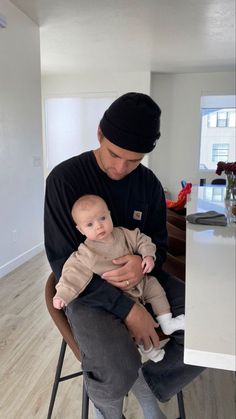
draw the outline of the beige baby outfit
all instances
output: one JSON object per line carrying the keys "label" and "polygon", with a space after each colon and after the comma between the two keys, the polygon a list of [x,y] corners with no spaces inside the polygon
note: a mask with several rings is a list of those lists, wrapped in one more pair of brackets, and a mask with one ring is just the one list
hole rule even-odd
{"label": "beige baby outfit", "polygon": [[[95,272],[100,276],[105,272],[119,268],[122,265],[114,265],[111,260],[130,254],[139,254],[143,258],[147,256],[151,256],[155,259],[156,246],[152,242],[150,238],[144,234],[137,228],[132,231],[122,227],[115,227],[112,232],[110,242],[94,241],[86,239],[84,243],[79,246],[77,251],[73,252],[64,265],[61,277],[56,287],[57,292],[54,298],[60,297],[67,305],[80,294],[91,280]],[[137,302],[150,303],[156,316],[170,311],[170,307],[165,294],[164,290],[155,277],[145,275],[142,281],[137,285],[126,293]]]}

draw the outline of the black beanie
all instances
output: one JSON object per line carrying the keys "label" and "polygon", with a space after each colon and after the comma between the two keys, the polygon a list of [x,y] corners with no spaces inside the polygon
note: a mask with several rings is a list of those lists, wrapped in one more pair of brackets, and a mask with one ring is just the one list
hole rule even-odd
{"label": "black beanie", "polygon": [[116,99],[105,112],[100,122],[100,127],[103,134],[110,142],[124,149],[136,152],[147,153],[153,150],[160,135],[160,119],[161,111],[158,105],[147,94],[130,92],[123,95]]}

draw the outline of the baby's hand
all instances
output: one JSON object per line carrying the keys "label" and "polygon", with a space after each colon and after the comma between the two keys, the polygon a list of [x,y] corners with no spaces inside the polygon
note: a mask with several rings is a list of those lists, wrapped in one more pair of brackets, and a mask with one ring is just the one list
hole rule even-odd
{"label": "baby's hand", "polygon": [[143,274],[145,274],[151,272],[154,267],[154,261],[153,257],[149,256],[147,256],[143,258],[142,264]]}
{"label": "baby's hand", "polygon": [[54,308],[58,309],[62,309],[65,305],[64,299],[63,301],[60,297],[54,297],[53,300],[53,304]]}

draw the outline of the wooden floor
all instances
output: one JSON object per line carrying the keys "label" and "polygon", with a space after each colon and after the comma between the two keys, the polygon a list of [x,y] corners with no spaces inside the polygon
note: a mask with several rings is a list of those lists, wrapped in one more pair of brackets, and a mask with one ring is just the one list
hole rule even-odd
{"label": "wooden floor", "polygon": [[[46,419],[48,406],[61,339],[46,309],[44,301],[44,286],[50,270],[45,255],[41,253],[10,274],[0,280],[1,289],[0,298],[1,315],[0,320],[0,419],[29,419],[33,418]],[[235,388],[234,373],[227,371],[208,369],[183,390],[187,419],[235,419],[234,392]],[[81,378],[77,378],[60,384],[53,417],[59,419],[73,419],[80,418]],[[133,396],[129,395],[124,407],[124,412],[127,419],[142,419],[143,417]],[[169,419],[176,419],[178,415],[175,396],[171,401],[160,406]],[[80,366],[68,349],[65,366],[66,373],[74,372]],[[90,408],[90,418],[92,418],[92,413]]]}

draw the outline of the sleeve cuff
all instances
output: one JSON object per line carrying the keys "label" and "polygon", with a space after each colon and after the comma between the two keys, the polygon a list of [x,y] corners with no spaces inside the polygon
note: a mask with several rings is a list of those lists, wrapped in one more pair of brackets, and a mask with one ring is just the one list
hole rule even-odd
{"label": "sleeve cuff", "polygon": [[124,294],[119,297],[119,298],[113,306],[113,310],[112,311],[115,315],[123,320],[125,320],[131,309],[135,303],[135,302],[125,295]]}

